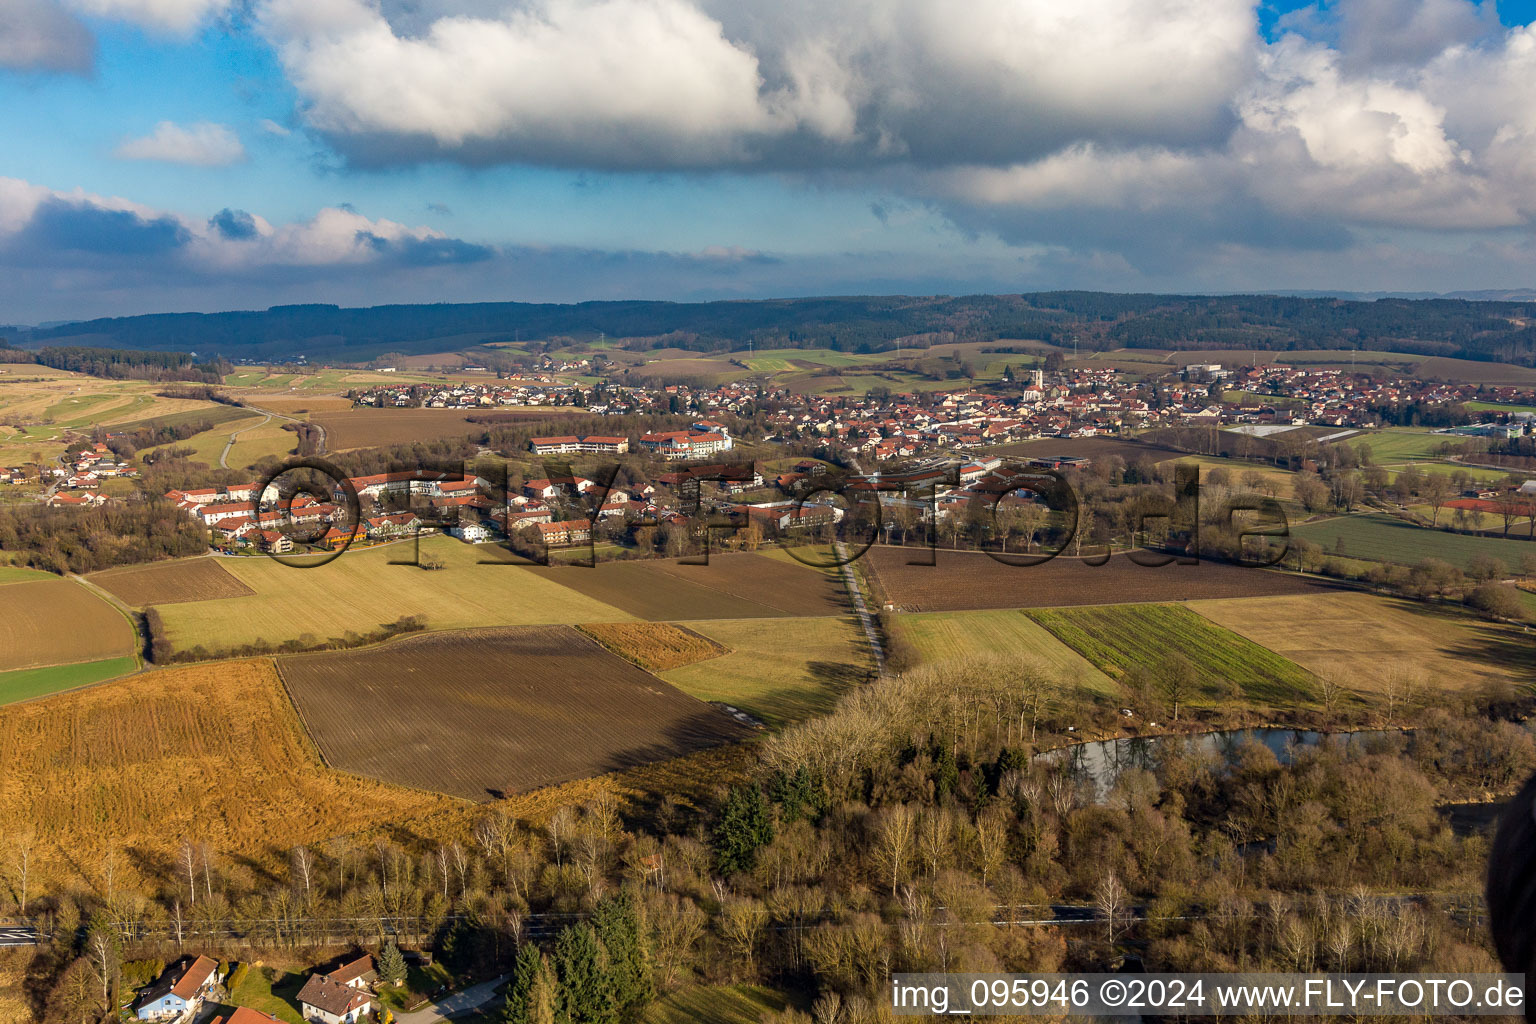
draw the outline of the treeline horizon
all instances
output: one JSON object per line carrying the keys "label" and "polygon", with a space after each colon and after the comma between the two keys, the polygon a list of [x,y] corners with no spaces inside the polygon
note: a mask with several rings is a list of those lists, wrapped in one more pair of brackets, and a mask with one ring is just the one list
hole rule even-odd
{"label": "treeline horizon", "polygon": [[15,339],[34,346],[44,343],[143,350],[172,348],[253,360],[309,358],[362,363],[383,354],[408,355],[473,349],[522,341],[550,351],[606,337],[629,349],[674,348],[700,352],[723,352],[754,348],[821,348],[866,353],[947,343],[1032,339],[1093,352],[1113,349],[1290,351],[1311,349],[1389,351],[1536,366],[1536,302],[1389,298],[1368,300],[1270,295],[1199,296],[1060,291],[1010,295],[934,296],[855,296],[681,303],[658,301],[418,304],[349,308],[326,304],[277,306],[263,311],[152,314],[91,320],[22,332]]}

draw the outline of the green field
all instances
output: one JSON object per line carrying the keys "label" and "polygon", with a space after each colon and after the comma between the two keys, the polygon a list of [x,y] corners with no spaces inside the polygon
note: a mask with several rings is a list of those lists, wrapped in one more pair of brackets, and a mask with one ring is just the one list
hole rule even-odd
{"label": "green field", "polygon": [[47,695],[111,679],[134,672],[139,666],[135,656],[43,668],[18,670],[0,673],[0,705]]}
{"label": "green field", "polygon": [[1051,670],[1052,677],[1064,683],[1112,695],[1119,692],[1118,687],[1100,670],[1019,609],[907,614],[896,617],[894,628],[898,636],[914,646],[926,663],[962,658],[969,654],[982,652],[1010,659],[1034,660]]}
{"label": "green field", "polygon": [[1155,674],[1169,652],[1181,653],[1196,669],[1201,700],[1216,699],[1225,684],[1235,685],[1248,700],[1279,706],[1291,706],[1312,694],[1312,675],[1289,660],[1211,622],[1185,607],[1168,603],[1030,610],[1026,614],[1110,676],[1121,679],[1135,669]]}
{"label": "green field", "polygon": [[691,621],[683,625],[726,647],[730,653],[659,674],[664,680],[700,700],[725,702],[745,711],[774,727],[829,712],[847,689],[866,678],[872,666],[865,638],[851,619],[838,617],[808,617],[792,619],[743,619]]}
{"label": "green field", "polygon": [[12,583],[28,582],[51,578],[52,574],[36,570],[4,565],[0,565],[0,585]]}
{"label": "green field", "polygon": [[667,995],[648,1007],[641,1018],[642,1024],[758,1024],[765,1015],[780,1013],[792,1004],[789,997],[773,989],[749,985],[717,985],[685,988]]}
{"label": "green field", "polygon": [[421,549],[444,563],[445,568],[434,571],[388,562],[410,560],[414,547],[408,542],[348,552],[325,566],[297,569],[265,557],[229,558],[221,564],[257,593],[248,596],[159,606],[159,612],[173,646],[179,650],[201,645],[210,653],[260,641],[274,643],[310,635],[320,640],[350,632],[366,633],[409,614],[424,617],[432,630],[481,626],[633,621],[630,615],[515,565],[480,565],[479,560],[495,558],[494,550],[469,546],[443,536],[423,538]]}
{"label": "green field", "polygon": [[1464,403],[1465,408],[1472,411],[1505,412],[1521,412],[1536,413],[1536,406],[1474,401]]}
{"label": "green field", "polygon": [[229,996],[231,1007],[246,1006],[276,1017],[290,1024],[304,1024],[304,1020],[297,1007],[297,994],[307,979],[307,974],[289,972],[265,966],[251,965]]}
{"label": "green field", "polygon": [[1442,444],[1454,443],[1459,439],[1452,435],[1436,434],[1426,429],[1396,427],[1362,433],[1346,440],[1351,446],[1363,444],[1369,448],[1376,463],[1385,464],[1420,459],[1430,459],[1438,457],[1437,450]]}
{"label": "green field", "polygon": [[[1354,558],[1413,565],[1427,558],[1440,559],[1464,569],[1473,557],[1481,555],[1501,559],[1509,568],[1518,569],[1525,555],[1536,555],[1536,543],[1522,540],[1473,536],[1418,526],[1384,515],[1370,514],[1338,517],[1291,527],[1291,534],[1321,545],[1329,554],[1335,552],[1339,540],[1344,541],[1342,554]],[[1452,513],[1442,509],[1440,522],[1447,523]],[[1513,536],[1522,533],[1525,528],[1522,523],[1511,530]]]}

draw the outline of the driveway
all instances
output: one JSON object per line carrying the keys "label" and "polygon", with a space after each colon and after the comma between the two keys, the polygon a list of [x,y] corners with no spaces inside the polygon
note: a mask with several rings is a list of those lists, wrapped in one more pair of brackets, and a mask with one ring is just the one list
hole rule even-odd
{"label": "driveway", "polygon": [[506,981],[510,975],[503,975],[489,981],[450,994],[419,1010],[397,1014],[395,1018],[397,1024],[428,1024],[465,1014],[497,1000],[494,990]]}

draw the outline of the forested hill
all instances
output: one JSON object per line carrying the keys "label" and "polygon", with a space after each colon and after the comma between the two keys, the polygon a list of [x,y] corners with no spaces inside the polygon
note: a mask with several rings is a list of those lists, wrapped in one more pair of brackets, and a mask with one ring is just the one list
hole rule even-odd
{"label": "forested hill", "polygon": [[498,303],[403,305],[352,309],[326,305],[283,306],[261,311],[202,314],[159,314],[75,323],[17,335],[20,343],[190,351],[202,357],[278,359],[299,355],[334,360],[364,360],[385,352],[415,354],[454,350],[501,341],[586,341],[602,334],[633,347],[677,347],[703,351],[756,347],[826,347],[850,351],[870,351],[927,341],[985,341],[1026,338],[1077,344],[1086,350],[1128,347],[1172,349],[1358,349],[1402,351],[1536,365],[1536,303],[1386,298],[1369,301],[1263,295],[1183,296],[1081,292],[953,297],[844,297],[698,303],[634,301],[557,304]]}

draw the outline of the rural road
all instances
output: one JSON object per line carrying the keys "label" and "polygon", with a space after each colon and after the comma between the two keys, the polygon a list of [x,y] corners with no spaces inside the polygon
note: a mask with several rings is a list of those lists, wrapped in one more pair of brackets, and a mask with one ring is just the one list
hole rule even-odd
{"label": "rural road", "polygon": [[39,938],[36,929],[31,927],[10,927],[0,927],[0,947],[28,946],[38,944]]}
{"label": "rural road", "polygon": [[244,432],[262,427],[274,419],[294,423],[307,423],[315,428],[319,436],[316,454],[322,454],[326,451],[327,439],[325,429],[320,425],[311,421],[302,420],[245,403],[242,407],[267,417],[260,423],[244,428],[231,434],[229,439],[219,458],[220,468],[228,468],[226,459],[238,436]]}
{"label": "rural road", "polygon": [[239,436],[248,431],[264,426],[272,420],[273,414],[267,413],[262,422],[236,431],[231,434],[219,458],[219,467],[228,469],[226,460],[228,455]]}
{"label": "rural road", "polygon": [[510,975],[504,975],[449,995],[421,1010],[399,1013],[395,1018],[396,1024],[430,1024],[472,1011],[496,999],[495,989],[506,981]]}

